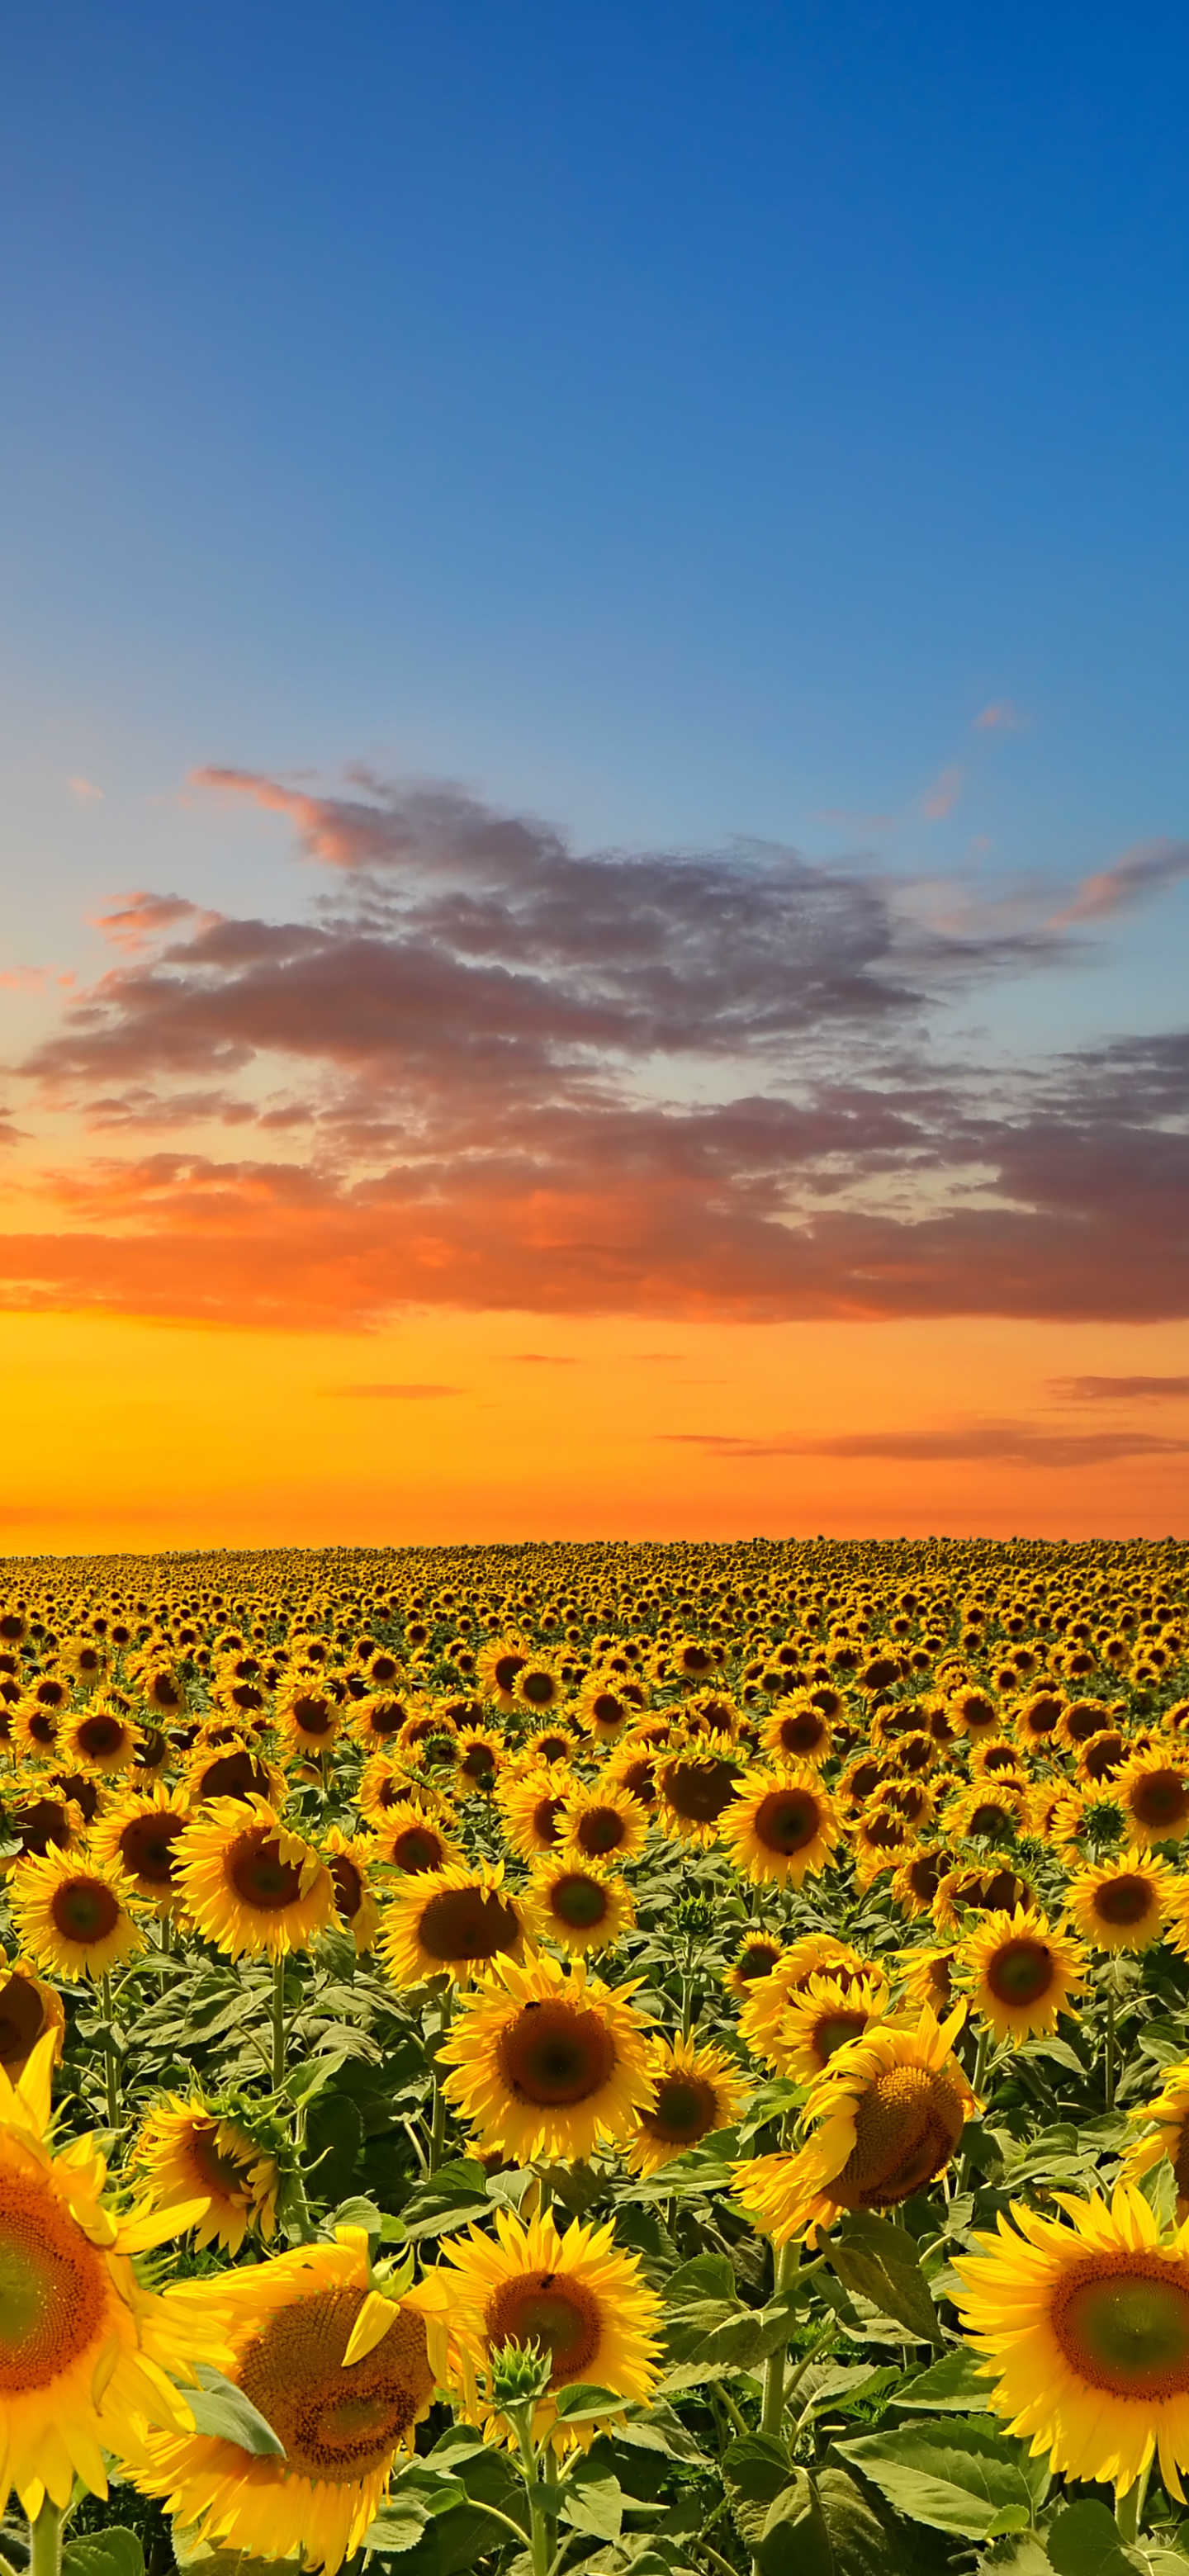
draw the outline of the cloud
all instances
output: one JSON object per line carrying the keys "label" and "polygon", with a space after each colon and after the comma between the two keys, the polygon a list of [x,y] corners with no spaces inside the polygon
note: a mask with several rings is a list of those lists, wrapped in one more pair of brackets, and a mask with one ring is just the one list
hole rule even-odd
{"label": "cloud", "polygon": [[1134,845],[1107,869],[1086,876],[1066,906],[1051,917],[1050,928],[1059,929],[1108,917],[1189,878],[1189,840],[1158,839]]}
{"label": "cloud", "polygon": [[974,720],[978,729],[1000,731],[1018,731],[1025,721],[1020,712],[1010,700],[1000,700],[987,705]]}
{"label": "cloud", "polygon": [[942,771],[922,798],[922,811],[927,818],[933,820],[945,819],[951,814],[960,798],[964,781],[964,774],[960,766],[954,765]]}
{"label": "cloud", "polygon": [[528,1351],[503,1355],[510,1361],[516,1364],[554,1367],[577,1365],[574,1355],[551,1354]]}
{"label": "cloud", "polygon": [[176,896],[159,896],[143,890],[126,895],[117,903],[95,917],[95,924],[109,944],[129,955],[139,955],[160,943],[169,933],[183,924],[211,926],[218,921],[219,915],[204,910],[187,899]]}
{"label": "cloud", "polygon": [[886,1460],[901,1462],[998,1462],[1052,1468],[1078,1468],[1134,1458],[1189,1455],[1189,1442],[1140,1433],[1056,1433],[1026,1422],[994,1421],[933,1430],[857,1433],[816,1439],[747,1437],[698,1433],[659,1435],[667,1441],[702,1447],[728,1464],[787,1457]]}
{"label": "cloud", "polygon": [[456,1396],[467,1391],[459,1386],[426,1382],[404,1383],[372,1383],[350,1384],[326,1390],[333,1396],[345,1398],[407,1401],[436,1399]]}
{"label": "cloud", "polygon": [[1162,1402],[1189,1399],[1189,1374],[1183,1375],[1082,1375],[1050,1381],[1051,1390],[1061,1402],[1080,1404],[1100,1402],[1157,1401]]}
{"label": "cloud", "polygon": [[69,793],[79,802],[86,803],[103,800],[104,790],[83,776],[72,775],[67,778],[66,783]]}

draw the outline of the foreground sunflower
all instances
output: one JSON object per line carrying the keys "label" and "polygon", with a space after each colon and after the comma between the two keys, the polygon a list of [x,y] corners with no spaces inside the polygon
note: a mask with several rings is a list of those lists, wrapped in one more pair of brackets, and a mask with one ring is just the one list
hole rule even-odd
{"label": "foreground sunflower", "polygon": [[190,2282],[155,2295],[140,2286],[130,2257],[163,2242],[201,2214],[202,2206],[115,2218],[102,2202],[107,2167],[87,2137],[56,2158],[45,2143],[54,2034],[48,2031],[37,2044],[17,2087],[0,2075],[0,2513],[12,2488],[32,2521],[46,2496],[61,2509],[69,2502],[75,2478],[100,2497],[109,2492],[104,2453],[121,2454],[135,2419],[184,2428],[193,2420],[176,2380],[192,2383],[197,2360],[222,2368],[225,2358],[219,2313]]}
{"label": "foreground sunflower", "polygon": [[[476,2229],[445,2247],[445,2258],[416,2296],[447,2322],[468,2414],[489,2425],[492,2415],[482,2389],[492,2353],[509,2342],[537,2344],[551,2362],[550,2381],[533,2417],[534,2439],[548,2440],[556,2420],[555,2394],[575,2381],[591,2384],[628,2403],[649,2404],[657,2383],[661,2302],[642,2277],[639,2257],[617,2249],[612,2226],[584,2226],[576,2218],[562,2236],[550,2211],[526,2225],[508,2209],[498,2208],[495,2238]],[[591,2435],[585,2424],[560,2440]],[[500,2418],[493,2428],[507,2437],[512,2429]]]}
{"label": "foreground sunflower", "polygon": [[529,1882],[526,1923],[533,1940],[549,1939],[570,1952],[588,1953],[613,1946],[635,1921],[635,1905],[625,1881],[593,1863],[578,1864],[564,1857],[540,1863]]}
{"label": "foreground sunflower", "polygon": [[505,1886],[503,1864],[472,1867],[460,1863],[413,1874],[383,1913],[375,1947],[386,1972],[398,1986],[411,1987],[434,1975],[446,1975],[459,1984],[467,1984],[478,1970],[501,1957],[519,1956],[523,1950],[525,1919],[524,1900]]}
{"label": "foreground sunflower", "polygon": [[567,1798],[574,1795],[578,1785],[570,1768],[541,1761],[505,1773],[498,1784],[496,1793],[507,1845],[530,1864],[542,1854],[555,1851],[560,1842]]}
{"label": "foreground sunflower", "polygon": [[832,1800],[811,1765],[783,1762],[769,1770],[749,1769],[735,1783],[735,1795],[722,1817],[721,1836],[734,1866],[755,1882],[774,1882],[800,1889],[807,1874],[824,1870],[842,1833],[841,1821]]}
{"label": "foreground sunflower", "polygon": [[275,2231],[279,2170],[275,2156],[259,2145],[242,2121],[196,2099],[186,2103],[171,2093],[142,2125],[130,2152],[129,2177],[139,2206],[163,2210],[207,2200],[205,2212],[196,2222],[195,2244],[198,2249],[216,2243],[235,2255],[250,2228],[268,2240]]}
{"label": "foreground sunflower", "polygon": [[201,1935],[231,1956],[266,1953],[273,1958],[308,1947],[312,1938],[330,1924],[335,1904],[334,1882],[324,1860],[310,1844],[283,1824],[275,1808],[258,1795],[242,1798],[216,1798],[193,1819],[177,1844],[178,1872],[185,1903]]}
{"label": "foreground sunflower", "polygon": [[588,2158],[602,2140],[630,2138],[637,2126],[641,2107],[651,2099],[647,2031],[631,2005],[632,1986],[612,1990],[588,1974],[581,1958],[567,1968],[543,1955],[522,1967],[510,1959],[496,1960],[482,1986],[467,1996],[437,2062],[452,2069],[442,2090],[473,2129],[481,2152],[506,2154],[522,2165],[541,2155],[553,2158]]}
{"label": "foreground sunflower", "polygon": [[802,1990],[790,1997],[778,2026],[770,2032],[765,2054],[777,2073],[799,2083],[814,2081],[841,2048],[861,2037],[885,2015],[889,1994],[882,1973],[876,1970],[868,1979],[840,1979],[823,1970],[813,1976]]}
{"label": "foreground sunflower", "polygon": [[264,2263],[230,2270],[192,2287],[225,2313],[230,2353],[222,2368],[274,2428],[284,2454],[253,2454],[223,2436],[148,2432],[128,2454],[135,2484],[203,2539],[263,2557],[296,2559],[333,2573],[357,2549],[381,2502],[397,2452],[412,2449],[413,2433],[433,2399],[425,2319],[409,2300],[387,2300],[371,2287],[365,2231],[343,2227],[335,2244],[305,2246]]}
{"label": "foreground sunflower", "polygon": [[89,1846],[96,1860],[122,1870],[138,1896],[161,1920],[179,1911],[180,1893],[176,1872],[176,1847],[189,1819],[189,1806],[181,1791],[157,1785],[151,1788],[129,1788],[95,1827]]}
{"label": "foreground sunflower", "polygon": [[914,2031],[886,2023],[840,2050],[812,2089],[803,2117],[813,2132],[799,2153],[770,2155],[734,2168],[736,2194],[751,2222],[778,2246],[829,2227],[842,2209],[888,2210],[926,2188],[944,2169],[956,2151],[966,2118],[979,2107],[952,2046],[966,2014],[962,2005],[940,2027],[927,2007]]}
{"label": "foreground sunflower", "polygon": [[461,1846],[451,1839],[447,1828],[454,1816],[440,1804],[431,1812],[410,1797],[384,1809],[374,1825],[374,1858],[392,1865],[411,1875],[419,1875],[463,1862]]}
{"label": "foreground sunflower", "polygon": [[744,2096],[739,2066],[717,2047],[680,2037],[672,2041],[660,2036],[652,2042],[649,2059],[653,2098],[640,2109],[640,2126],[626,2152],[629,2169],[642,2175],[650,2174],[696,2145],[703,2137],[735,2125]]}
{"label": "foreground sunflower", "polygon": [[1117,1772],[1112,1784],[1112,1794],[1122,1807],[1129,1837],[1142,1848],[1154,1843],[1180,1842],[1189,1831],[1189,1765],[1181,1751],[1153,1747],[1150,1751],[1134,1753]]}
{"label": "foreground sunflower", "polygon": [[1070,1997],[1084,1986],[1090,1961],[1083,1943],[1049,1927],[1046,1917],[1034,1908],[1018,1906],[1011,1912],[991,1912],[960,1944],[957,1951],[958,1980],[969,1999],[972,2015],[986,2024],[997,2041],[1054,2032],[1060,2013],[1071,2009]]}
{"label": "foreground sunflower", "polygon": [[1066,1890],[1067,1907],[1078,1932],[1097,1949],[1142,1951],[1159,1938],[1172,1909],[1177,1882],[1167,1864],[1136,1848],[1116,1859],[1087,1866],[1069,1878]]}
{"label": "foreground sunflower", "polygon": [[1163,2236],[1153,2211],[1137,2188],[1119,2183],[1111,2200],[1054,2194],[1068,2224],[1013,2203],[1010,2224],[1001,2214],[995,2236],[980,2236],[986,2254],[955,2256],[954,2267],[966,2287],[958,2302],[967,2334],[992,2380],[985,2402],[1036,2455],[1048,2453],[1054,2473],[1112,2484],[1125,2495],[1157,2455],[1165,2491],[1183,2503],[1179,2471],[1189,2460],[1189,2225]]}
{"label": "foreground sunflower", "polygon": [[145,1948],[145,1934],[130,1909],[131,1885],[122,1873],[55,1848],[43,1856],[22,1858],[12,1873],[9,1894],[13,1920],[23,1948],[42,1967],[65,1978],[99,1977]]}
{"label": "foreground sunflower", "polygon": [[13,2085],[17,2084],[36,2046],[46,2033],[52,2033],[52,2063],[57,2064],[61,2058],[65,2031],[65,2014],[59,1994],[39,1977],[32,1962],[19,1956],[0,1965],[0,2067]]}
{"label": "foreground sunflower", "polygon": [[1121,2178],[1136,2183],[1166,2157],[1172,2167],[1177,2189],[1176,2216],[1181,2222],[1189,2213],[1189,2063],[1168,2069],[1162,2090],[1152,2101],[1128,2113],[1131,2122],[1157,2122],[1155,2134],[1139,2141],[1127,2151]]}

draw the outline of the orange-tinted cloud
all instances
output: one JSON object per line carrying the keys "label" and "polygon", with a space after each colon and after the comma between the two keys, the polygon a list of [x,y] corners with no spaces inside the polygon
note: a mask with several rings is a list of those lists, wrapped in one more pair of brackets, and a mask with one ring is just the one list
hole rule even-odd
{"label": "orange-tinted cloud", "polygon": [[1105,870],[1088,875],[1065,906],[1052,916],[1049,927],[1060,930],[1082,922],[1101,919],[1127,908],[1189,877],[1189,840],[1159,839],[1135,845]]}

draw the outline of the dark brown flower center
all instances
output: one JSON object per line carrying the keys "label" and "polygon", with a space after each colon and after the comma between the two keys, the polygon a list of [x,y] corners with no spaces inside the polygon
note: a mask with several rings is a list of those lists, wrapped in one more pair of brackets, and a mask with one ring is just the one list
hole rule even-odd
{"label": "dark brown flower center", "polygon": [[601,2324],[598,2304],[586,2284],[566,2275],[538,2271],[501,2284],[489,2301],[484,2317],[484,2331],[490,2350],[511,2342],[526,2344],[535,2341],[552,2360],[550,2388],[589,2377],[599,2348]]}
{"label": "dark brown flower center", "polygon": [[1113,1928],[1132,1928],[1144,1921],[1156,1903],[1155,1890],[1145,1878],[1138,1874],[1129,1873],[1102,1882],[1093,1895],[1093,1910],[1101,1921]]}
{"label": "dark brown flower center", "polygon": [[362,2288],[344,2286],[321,2290],[276,2310],[239,2358],[238,2380],[246,2395],[273,2427],[285,2448],[287,2473],[325,2484],[354,2484],[388,2465],[397,2447],[432,2395],[433,2377],[428,2363],[424,2320],[402,2309],[380,2343],[362,2359],[345,2369],[341,2360],[366,2293]]}
{"label": "dark brown flower center", "polygon": [[240,1899],[254,1911],[277,1912],[298,1902],[301,1891],[301,1868],[283,1857],[278,1837],[266,1827],[259,1827],[239,1836],[231,1848],[227,1861],[227,1875]]}
{"label": "dark brown flower center", "polygon": [[736,1776],[730,1764],[711,1760],[704,1763],[674,1763],[664,1773],[664,1790],[668,1803],[679,1817],[690,1822],[709,1824],[716,1822],[736,1794]]}
{"label": "dark brown flower center", "polygon": [[114,1893],[103,1881],[81,1875],[61,1882],[53,1891],[49,1910],[56,1929],[63,1938],[77,1945],[87,1946],[100,1943],[108,1938],[120,1920],[120,1904]]}
{"label": "dark brown flower center", "polygon": [[118,1847],[121,1864],[132,1878],[156,1886],[169,1886],[174,1878],[173,1845],[185,1828],[185,1819],[178,1815],[156,1812],[133,1817],[121,1830]]}
{"label": "dark brown flower center", "polygon": [[1182,2261],[1131,2250],[1095,2255],[1074,2266],[1054,2288],[1052,2327],[1068,2365],[1086,2385],[1113,2396],[1156,2403],[1189,2392],[1189,2268]]}
{"label": "dark brown flower center", "polygon": [[964,2109],[956,2087],[944,2074],[902,2064],[876,2076],[859,2099],[855,2114],[855,2144],[839,2178],[827,2188],[844,2205],[877,2209],[901,2202],[933,2180],[950,2160],[964,2126]]}
{"label": "dark brown flower center", "polygon": [[25,2060],[47,2025],[45,2006],[36,1986],[18,1972],[10,1974],[0,1993],[0,2065],[11,2074]]}
{"label": "dark brown flower center", "polygon": [[718,2126],[719,2106],[715,2089],[708,2081],[686,2070],[678,2070],[658,2080],[653,2106],[641,2113],[642,2125],[649,2134],[668,2144],[689,2146]]}
{"label": "dark brown flower center", "polygon": [[428,1899],[417,1923],[421,1947],[431,1958],[444,1962],[464,1962],[514,1951],[520,1938],[520,1925],[516,1912],[495,1893],[478,1888],[442,1889]]}
{"label": "dark brown flower center", "polygon": [[551,1911],[569,1928],[583,1930],[598,1927],[606,1918],[611,1909],[611,1895],[603,1884],[579,1872],[571,1872],[555,1880],[550,1889],[549,1899]]}
{"label": "dark brown flower center", "polygon": [[986,1970],[988,1987],[998,2000],[1010,2006],[1027,2006],[1039,2001],[1049,1993],[1055,1981],[1056,1973],[1052,1952],[1043,1941],[1023,1936],[1004,1942],[996,1951]]}
{"label": "dark brown flower center", "polygon": [[543,2107],[559,2107],[586,2101],[606,2088],[618,2062],[613,2036],[597,2013],[558,2000],[526,2005],[506,2027],[499,2037],[497,2054],[503,2080],[518,2099]]}
{"label": "dark brown flower center", "polygon": [[411,1874],[419,1874],[440,1867],[444,1854],[444,1844],[429,1826],[411,1825],[404,1828],[394,1836],[391,1847],[391,1858],[398,1867]]}

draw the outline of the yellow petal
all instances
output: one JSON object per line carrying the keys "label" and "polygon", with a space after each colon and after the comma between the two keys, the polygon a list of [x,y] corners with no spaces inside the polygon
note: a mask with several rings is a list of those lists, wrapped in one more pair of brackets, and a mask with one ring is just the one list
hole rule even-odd
{"label": "yellow petal", "polygon": [[134,2212],[120,2219],[118,2230],[118,2250],[123,2254],[145,2252],[198,2224],[209,2212],[211,2204],[208,2196],[176,2204],[164,2210]]}
{"label": "yellow petal", "polygon": [[374,2289],[368,2293],[358,2314],[343,2356],[342,2367],[347,2368],[374,2350],[391,2329],[399,2313],[398,2307]]}

